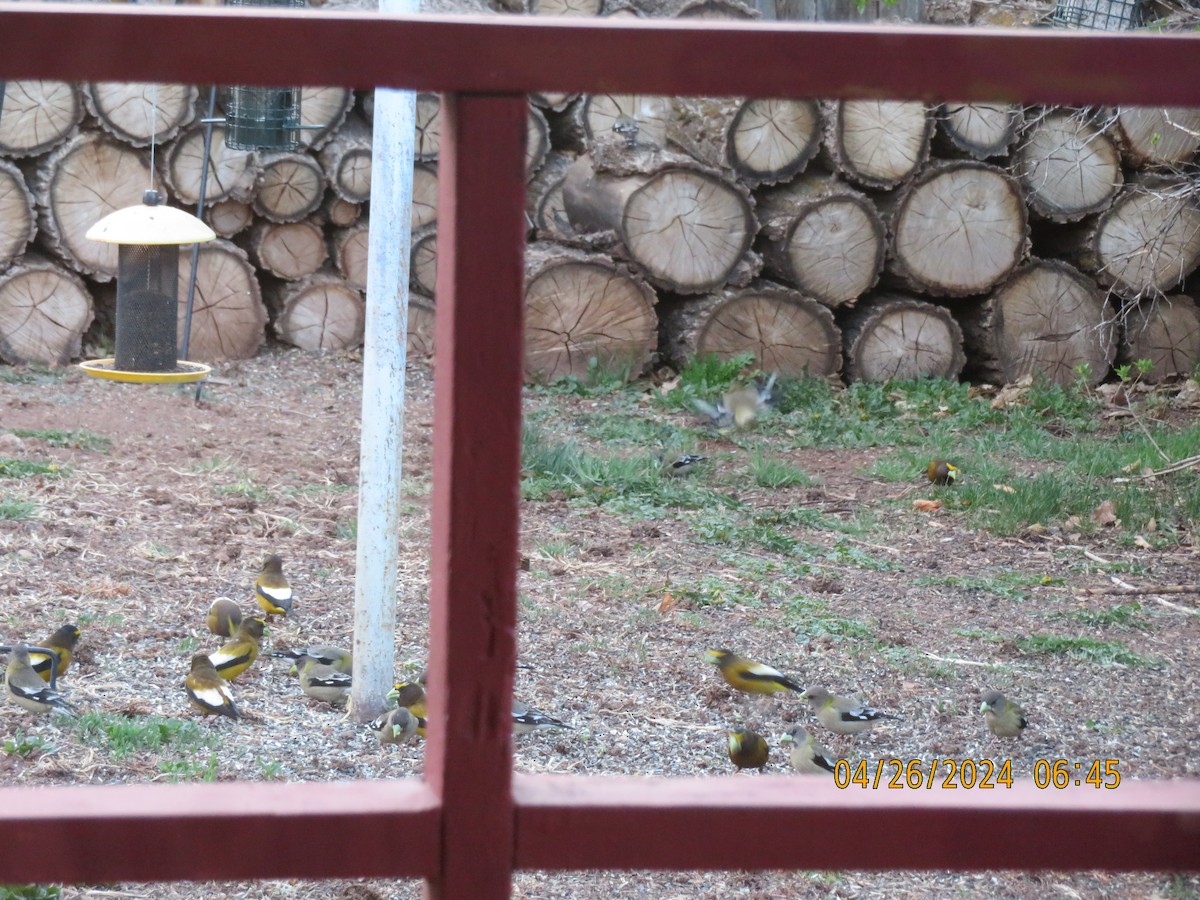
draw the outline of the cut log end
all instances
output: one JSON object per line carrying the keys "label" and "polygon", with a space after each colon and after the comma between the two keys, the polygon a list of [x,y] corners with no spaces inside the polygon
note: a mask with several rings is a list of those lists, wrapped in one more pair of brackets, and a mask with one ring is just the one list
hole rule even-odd
{"label": "cut log end", "polygon": [[892,379],[912,379],[934,377],[955,379],[960,376],[965,363],[962,331],[950,312],[944,307],[901,294],[883,294],[863,301],[848,313],[844,329],[847,378],[852,381],[882,382]]}

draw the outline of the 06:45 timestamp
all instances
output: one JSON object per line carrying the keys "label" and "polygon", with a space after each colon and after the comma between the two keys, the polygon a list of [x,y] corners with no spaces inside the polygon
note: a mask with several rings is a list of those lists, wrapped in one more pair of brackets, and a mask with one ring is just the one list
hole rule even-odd
{"label": "06:45 timestamp", "polygon": [[1111,759],[1076,762],[1064,759],[1037,759],[1034,764],[1033,777],[1035,787],[1042,789],[1062,789],[1072,786],[1088,785],[1098,789],[1114,790],[1120,785],[1119,760]]}

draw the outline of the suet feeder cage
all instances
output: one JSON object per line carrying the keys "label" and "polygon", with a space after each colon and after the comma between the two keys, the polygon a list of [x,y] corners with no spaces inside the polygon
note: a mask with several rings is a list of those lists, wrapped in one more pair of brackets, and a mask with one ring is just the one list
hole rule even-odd
{"label": "suet feeder cage", "polygon": [[1129,30],[1139,27],[1142,23],[1141,0],[1058,0],[1054,10],[1049,17],[1049,23],[1054,26],[1110,31]]}
{"label": "suet feeder cage", "polygon": [[[230,88],[226,105],[226,125],[225,144],[229,149],[290,151],[300,148],[301,114],[301,89],[297,87],[269,87],[235,86]],[[303,8],[307,6],[306,0],[225,0],[227,6],[271,8]]]}
{"label": "suet feeder cage", "polygon": [[162,205],[157,191],[146,190],[143,204],[118,210],[98,221],[86,234],[87,239],[118,244],[115,357],[81,363],[84,372],[95,377],[118,381],[167,383],[197,381],[211,371],[207,365],[177,360],[178,284],[179,246],[213,240],[216,234],[201,220],[181,210]]}

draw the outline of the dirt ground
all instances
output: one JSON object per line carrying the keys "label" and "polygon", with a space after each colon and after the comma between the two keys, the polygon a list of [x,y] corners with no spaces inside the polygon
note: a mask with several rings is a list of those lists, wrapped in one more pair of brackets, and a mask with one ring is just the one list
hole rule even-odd
{"label": "dirt ground", "polygon": [[[1131,597],[1080,591],[1114,587],[1099,560],[1124,565],[1122,579],[1140,586],[1197,585],[1200,562],[1194,541],[1154,552],[1131,547],[1104,533],[1084,539],[1063,532],[1004,539],[970,529],[953,514],[914,515],[907,497],[928,488],[876,481],[864,474],[882,451],[779,451],[813,478],[813,485],[769,490],[726,478],[747,464],[740,447],[715,437],[696,448],[713,458],[720,487],[765,513],[799,504],[835,518],[870,506],[880,525],[871,538],[798,527],[796,536],[825,553],[785,588],[828,610],[825,632],[793,628],[788,605],[761,586],[780,577],[765,553],[758,585],[714,545],[695,541],[686,514],[652,522],[563,498],[523,503],[520,657],[534,667],[517,675],[519,698],[570,723],[573,731],[520,738],[515,766],[527,772],[734,776],[724,753],[724,733],[734,721],[755,724],[772,742],[809,713],[793,696],[747,706],[700,659],[704,647],[732,646],[809,683],[861,697],[901,718],[839,748],[858,758],[1011,758],[1017,775],[1030,775],[1034,759],[1118,760],[1122,779],[1198,777],[1200,619],[1196,594],[1138,594],[1137,626],[1095,626],[1096,639],[1120,642],[1149,665],[1030,653],[986,634],[1088,633],[1067,615],[1108,610]],[[352,621],[361,360],[280,350],[219,369],[197,405],[190,390],[102,383],[74,374],[0,380],[0,457],[55,462],[58,473],[0,482],[0,498],[37,504],[30,518],[0,520],[1,638],[33,640],[65,621],[79,622],[84,636],[62,690],[83,709],[194,720],[181,687],[189,656],[219,643],[204,628],[204,612],[219,594],[246,602],[261,558],[278,551],[299,597],[296,620],[271,624],[269,645],[349,644]],[[9,703],[0,704],[0,743],[40,739],[41,752],[0,754],[0,782],[25,785],[190,779],[337,779],[403,777],[421,773],[422,746],[385,747],[338,711],[303,697],[283,660],[262,658],[235,686],[246,722],[202,722],[207,743],[170,770],[153,750],[117,755],[72,731],[69,721],[34,717]],[[521,873],[513,893],[528,898],[859,897],[1186,897],[1200,893],[1200,879],[1163,874],[997,873]],[[397,674],[415,674],[425,661],[432,374],[416,366],[409,371],[404,456],[406,496],[402,511]],[[205,897],[409,898],[420,895],[417,883],[278,882],[204,885]],[[1031,723],[1024,739],[999,746],[981,725],[978,698],[988,688],[1000,688],[1026,705]],[[531,410],[555,407],[556,430],[585,442],[583,426],[605,403],[594,398],[536,395],[527,400]],[[64,896],[195,897],[197,885],[65,887]],[[725,602],[698,602],[678,589],[710,579],[744,588]],[[108,439],[110,445],[13,436],[20,429],[80,431]],[[1001,572],[1028,575],[1028,586],[1010,595],[979,587]],[[787,772],[786,756],[775,747],[768,771]],[[872,638],[866,650],[848,622],[865,624]]]}

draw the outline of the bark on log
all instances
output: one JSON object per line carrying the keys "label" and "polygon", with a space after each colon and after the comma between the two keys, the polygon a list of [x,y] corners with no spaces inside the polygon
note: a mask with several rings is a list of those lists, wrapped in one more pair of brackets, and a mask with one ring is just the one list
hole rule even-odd
{"label": "bark on log", "polygon": [[544,92],[534,92],[529,95],[530,102],[546,111],[554,113],[561,113],[578,97],[578,93],[542,91]]}
{"label": "bark on log", "polygon": [[[205,197],[206,204],[214,204],[228,199],[248,203],[253,199],[259,167],[254,154],[248,151],[227,148],[225,144],[225,126],[214,124],[209,158]],[[204,165],[204,138],[206,125],[196,125],[184,130],[167,148],[161,158],[161,174],[173,197],[181,203],[196,204],[199,199],[200,183]]]}
{"label": "bark on log", "polygon": [[903,294],[886,293],[864,299],[848,312],[843,327],[847,380],[852,381],[882,382],[891,379],[912,379],[930,377],[954,379],[959,376],[965,363],[962,331],[947,308]]}
{"label": "bark on log", "polygon": [[1086,366],[1088,384],[1099,384],[1107,375],[1117,350],[1111,309],[1095,283],[1070,265],[1058,260],[1032,260],[988,297],[957,307],[966,345],[971,356],[973,375],[996,384],[1012,383],[1027,375],[1039,375],[1065,387],[1078,381],[1081,366]]}
{"label": "bark on log", "polygon": [[88,110],[97,120],[101,128],[118,139],[135,147],[145,147],[152,143],[161,144],[174,138],[180,130],[194,121],[199,90],[193,85],[140,83],[94,82],[84,86],[83,95]]}
{"label": "bark on log", "polygon": [[663,346],[670,362],[679,369],[697,355],[714,354],[723,360],[748,352],[754,354],[760,368],[789,378],[807,374],[822,377],[837,376],[842,366],[842,336],[831,311],[815,300],[787,287],[765,281],[757,281],[748,288],[727,290],[697,298],[677,298],[668,304],[662,315]]}
{"label": "bark on log", "polygon": [[410,293],[409,301],[406,344],[408,359],[431,359],[434,354],[435,315],[435,305],[433,299],[414,293]]}
{"label": "bark on log", "polygon": [[637,275],[611,258],[597,254],[590,254],[553,244],[531,244],[526,251],[525,367],[527,375],[547,380],[568,375],[584,378],[593,365],[604,371],[626,374],[630,378],[639,376],[651,360],[658,342],[655,292]]}
{"label": "bark on log", "polygon": [[532,178],[545,161],[551,147],[550,130],[549,123],[544,113],[537,107],[530,104],[527,117],[526,162],[525,169],[527,178]]}
{"label": "bark on log", "polygon": [[205,217],[208,223],[219,237],[230,238],[240,233],[250,226],[254,218],[252,208],[246,203],[237,200],[227,199],[214,204],[208,211]]}
{"label": "bark on log", "polygon": [[65,141],[82,120],[86,110],[79,87],[65,82],[44,80],[7,81],[0,116],[0,155],[16,158],[29,157],[45,153]]}
{"label": "bark on log", "polygon": [[566,212],[563,195],[563,184],[574,157],[566,154],[554,152],[549,154],[545,162],[528,184],[526,210],[530,221],[541,237],[560,238],[573,236],[574,232]]}
{"label": "bark on log", "polygon": [[763,223],[757,246],[763,256],[765,269],[773,275],[831,307],[852,303],[875,285],[883,268],[887,240],[885,227],[873,203],[868,198],[831,175],[809,173],[788,183],[759,192],[759,216]]}
{"label": "bark on log", "polygon": [[827,105],[823,111],[825,132],[824,147],[834,168],[855,184],[872,189],[885,189],[897,186],[917,172],[928,158],[934,121],[932,110],[920,102],[863,100],[846,100]]}
{"label": "bark on log", "polygon": [[273,328],[279,340],[306,350],[341,350],[360,346],[363,340],[365,305],[361,293],[348,285],[337,273],[325,270],[300,281],[276,285],[271,293],[279,311]]}
{"label": "bark on log", "polygon": [[757,229],[752,200],[744,186],[727,182],[719,174],[675,153],[627,149],[623,142],[610,139],[598,143],[594,153],[579,157],[570,167],[564,186],[564,201],[574,229],[581,232],[613,230],[629,255],[655,284],[679,293],[704,293],[727,283],[747,285],[762,263],[748,248]]}
{"label": "bark on log", "polygon": [[431,299],[435,297],[437,262],[437,224],[433,223],[413,232],[411,238],[410,269],[410,284],[418,292]]}
{"label": "bark on log", "polygon": [[333,136],[340,127],[354,103],[354,94],[351,89],[342,87],[301,87],[300,117],[302,129],[299,133],[301,146],[315,151],[324,146]]}
{"label": "bark on log", "polygon": [[63,366],[79,355],[82,337],[93,318],[93,300],[84,281],[72,271],[34,254],[29,254],[12,265],[0,277],[0,358],[12,364],[36,364],[48,366]]}
{"label": "bark on log", "polygon": [[33,197],[18,166],[10,161],[0,159],[0,271],[7,269],[10,264],[24,253],[36,234],[37,226]]}
{"label": "bark on log", "polygon": [[438,187],[437,167],[432,163],[417,163],[414,167],[413,178],[411,228],[416,229],[437,221]]}
{"label": "bark on log", "polygon": [[368,220],[364,219],[349,228],[335,230],[330,237],[335,265],[349,286],[362,291],[366,291],[367,281],[369,240],[368,231]]}
{"label": "bark on log", "polygon": [[1144,301],[1128,309],[1124,317],[1122,335],[1117,358],[1121,363],[1132,363],[1144,359],[1150,361],[1152,367],[1140,375],[1141,379],[1152,384],[1181,377],[1189,377],[1200,364],[1200,307],[1191,296],[1178,294]]}
{"label": "bark on log", "polygon": [[418,161],[431,161],[437,159],[440,151],[440,96],[435,93],[419,93],[416,99],[414,159]]}
{"label": "bark on log", "polygon": [[276,222],[295,222],[308,216],[320,207],[327,184],[324,174],[316,159],[306,153],[290,152],[274,152],[257,155],[261,168],[256,179],[256,191],[253,204],[257,214]]}
{"label": "bark on log", "polygon": [[318,157],[330,187],[340,197],[350,203],[364,203],[370,199],[372,152],[370,126],[358,115],[350,115],[319,151]]}
{"label": "bark on log", "polygon": [[80,133],[40,160],[34,190],[37,200],[41,233],[39,241],[76,271],[104,282],[116,275],[118,249],[116,245],[89,240],[84,235],[96,222],[113,211],[141,203],[144,190],[151,180],[146,154],[101,133],[93,131]]}
{"label": "bark on log", "polygon": [[276,223],[265,220],[258,221],[251,229],[247,241],[251,256],[258,267],[281,279],[294,281],[315,273],[323,266],[329,255],[324,232],[319,224],[310,219],[289,223]]}
{"label": "bark on log", "polygon": [[1150,166],[1172,166],[1188,163],[1200,148],[1200,109],[1131,107],[1117,109],[1112,122],[1112,132],[1126,162],[1131,168],[1144,168]]}
{"label": "bark on log", "polygon": [[1014,169],[1026,191],[1029,205],[1038,214],[1057,223],[1072,222],[1107,208],[1121,186],[1123,179],[1119,154],[1114,144],[1079,113],[1064,109],[1050,111],[1030,122],[1014,159]]}
{"label": "bark on log", "polygon": [[939,118],[940,133],[955,150],[977,160],[1006,155],[1016,141],[1023,118],[1021,105],[1011,104],[958,103],[943,105]]}
{"label": "bark on log", "polygon": [[178,346],[182,348],[184,322],[193,248],[199,247],[196,284],[188,352],[189,359],[207,361],[253,358],[266,340],[267,315],[258,280],[246,253],[228,241],[216,240],[184,249],[180,258]]}
{"label": "bark on log", "polygon": [[982,163],[959,161],[932,164],[883,206],[890,213],[891,251],[887,272],[909,287],[934,296],[959,297],[981,293],[1008,277],[1028,252],[1029,229],[1023,193],[1017,180],[998,168]]}

